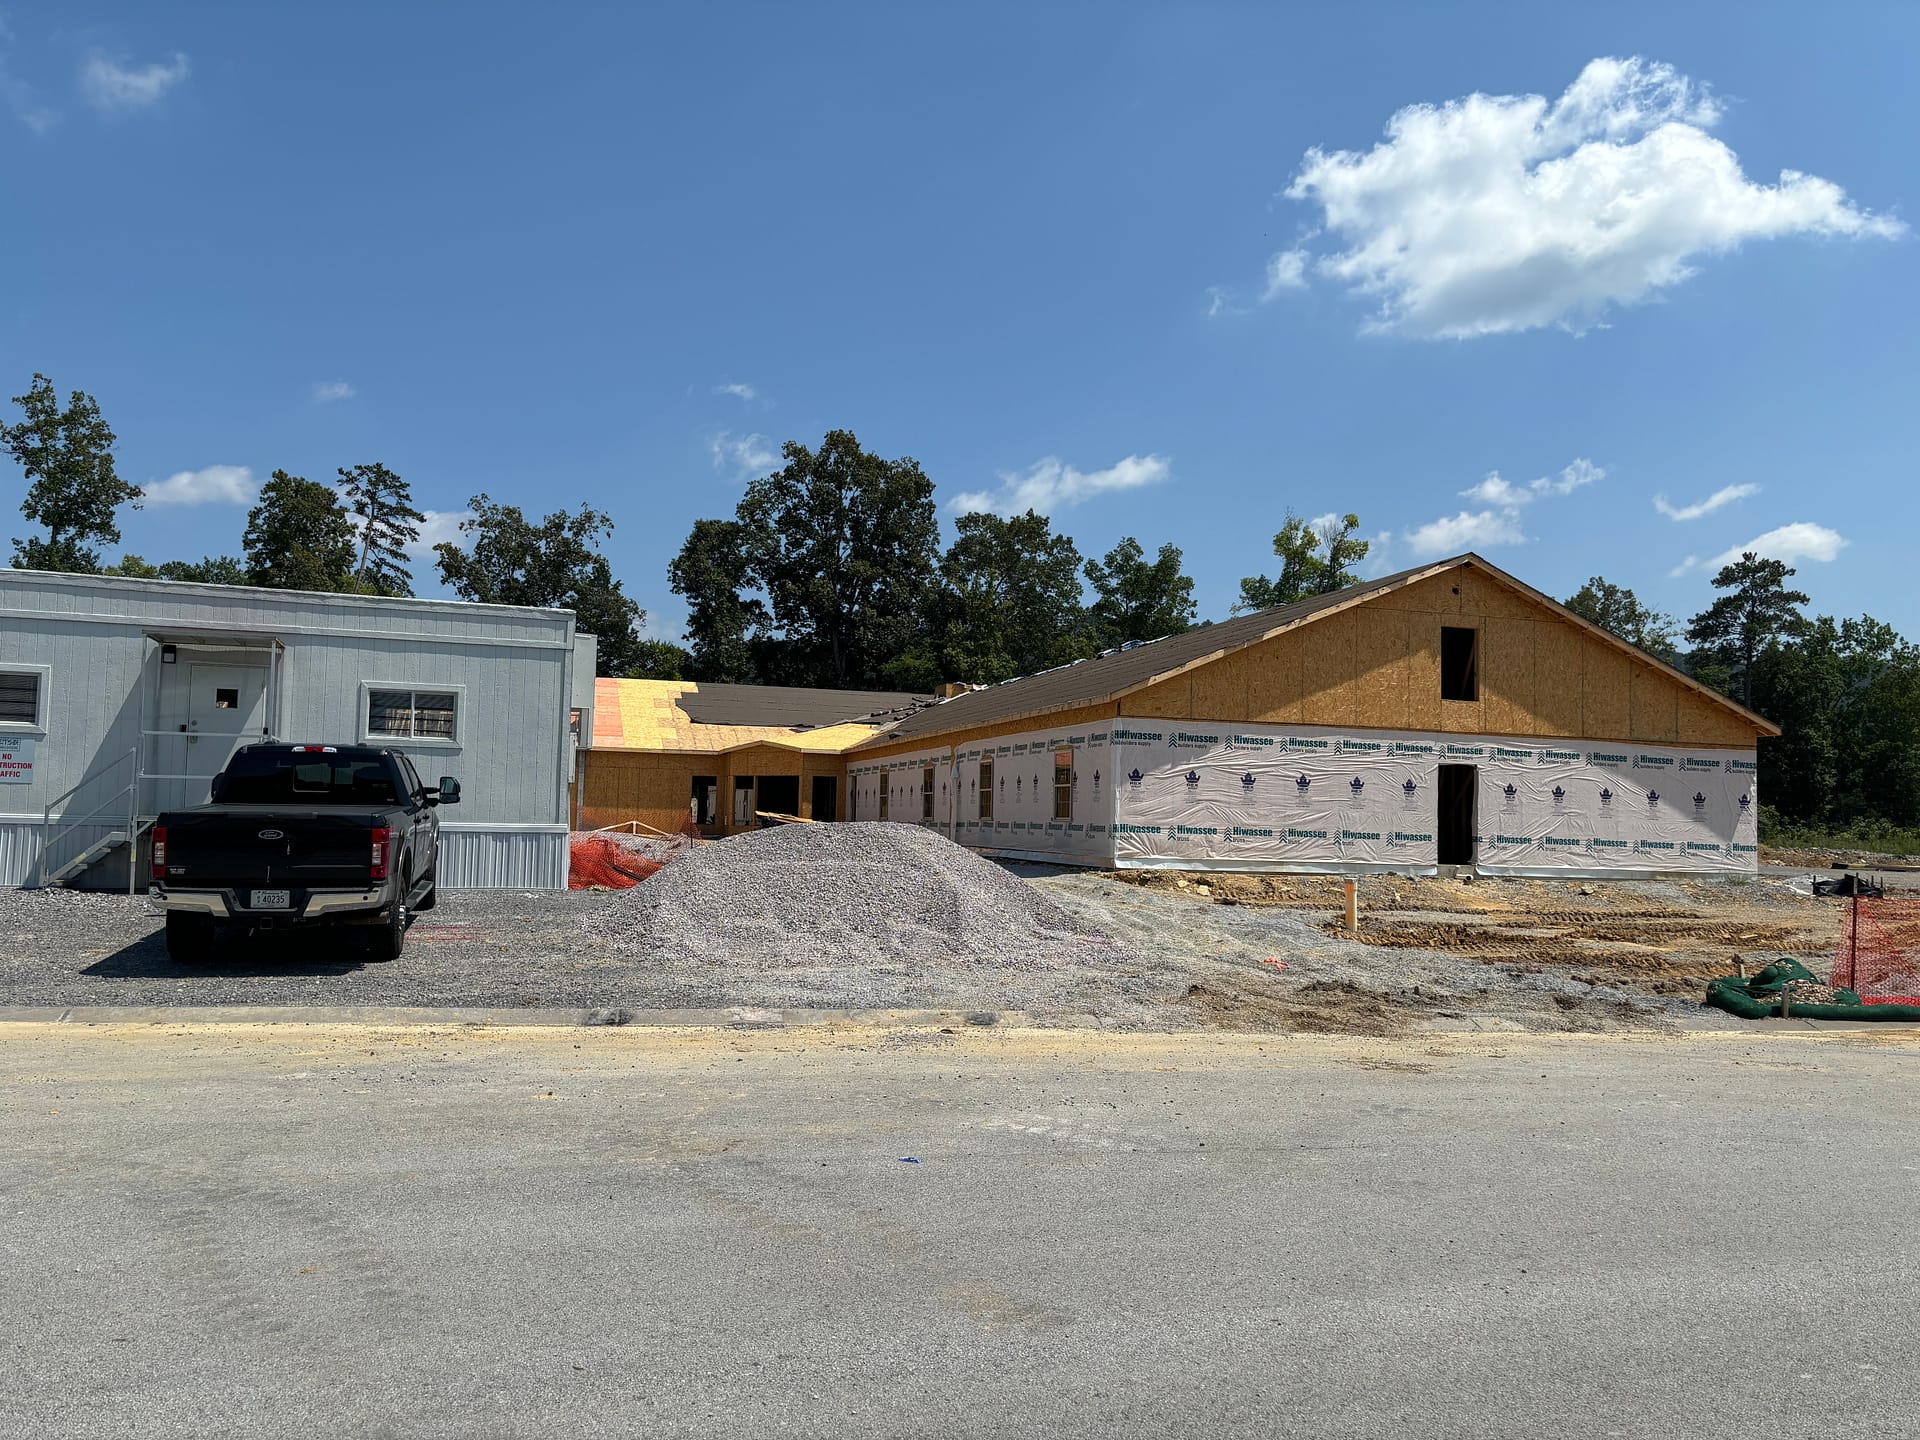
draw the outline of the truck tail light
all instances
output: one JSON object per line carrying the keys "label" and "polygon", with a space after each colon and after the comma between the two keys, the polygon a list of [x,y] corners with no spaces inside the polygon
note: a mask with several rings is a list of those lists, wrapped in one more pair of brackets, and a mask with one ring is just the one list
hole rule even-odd
{"label": "truck tail light", "polygon": [[155,881],[163,881],[166,877],[167,831],[165,826],[155,826],[151,832],[150,867],[150,878]]}
{"label": "truck tail light", "polygon": [[388,877],[388,869],[394,832],[390,827],[376,827],[371,832],[371,846],[369,873],[371,879],[384,880]]}

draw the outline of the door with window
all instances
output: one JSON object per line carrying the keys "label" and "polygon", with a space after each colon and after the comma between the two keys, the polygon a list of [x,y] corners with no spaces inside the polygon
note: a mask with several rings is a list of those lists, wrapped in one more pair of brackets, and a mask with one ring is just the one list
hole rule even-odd
{"label": "door with window", "polygon": [[166,708],[162,713],[154,768],[165,777],[156,781],[150,804],[154,810],[186,807],[207,802],[212,780],[239,746],[264,740],[267,671],[263,667],[186,661],[184,654],[178,668],[187,672],[184,681],[161,687]]}

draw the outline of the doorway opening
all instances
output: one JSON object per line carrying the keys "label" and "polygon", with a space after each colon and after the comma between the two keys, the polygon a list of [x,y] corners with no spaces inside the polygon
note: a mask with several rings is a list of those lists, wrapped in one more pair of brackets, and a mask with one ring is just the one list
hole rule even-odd
{"label": "doorway opening", "polygon": [[761,776],[757,777],[758,795],[756,810],[784,815],[798,815],[800,784],[798,776]]}
{"label": "doorway opening", "polygon": [[835,777],[828,775],[813,776],[811,787],[811,819],[820,822],[833,822],[836,818],[835,810],[838,786]]}
{"label": "doorway opening", "polygon": [[1437,834],[1438,863],[1445,865],[1472,864],[1475,858],[1477,767],[1463,764],[1443,764],[1438,767],[1437,804]]}
{"label": "doorway opening", "polygon": [[690,807],[694,823],[702,828],[718,823],[718,778],[713,776],[694,776],[691,780]]}

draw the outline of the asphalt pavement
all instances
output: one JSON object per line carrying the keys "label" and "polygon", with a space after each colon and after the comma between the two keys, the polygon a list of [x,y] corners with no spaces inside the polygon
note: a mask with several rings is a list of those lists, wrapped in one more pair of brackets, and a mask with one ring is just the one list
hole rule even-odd
{"label": "asphalt pavement", "polygon": [[701,1030],[0,1025],[0,1436],[848,1436],[1887,1437],[1913,1434],[1920,1117],[1909,1088],[1918,1045],[1907,1035],[1477,1036],[1390,1042],[1340,1038],[825,1027],[800,1034]]}

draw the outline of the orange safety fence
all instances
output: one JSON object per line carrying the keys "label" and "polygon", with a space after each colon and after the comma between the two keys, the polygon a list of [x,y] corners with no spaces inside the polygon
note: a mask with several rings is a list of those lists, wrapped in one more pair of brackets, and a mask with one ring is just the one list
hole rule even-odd
{"label": "orange safety fence", "polygon": [[1852,895],[1842,916],[1841,931],[1830,978],[1831,985],[1856,991],[1864,1004],[1920,1004],[1920,898]]}
{"label": "orange safety fence", "polygon": [[659,871],[665,863],[634,852],[603,835],[575,835],[569,842],[570,858],[568,888],[574,890],[595,888],[618,889],[632,888]]}

